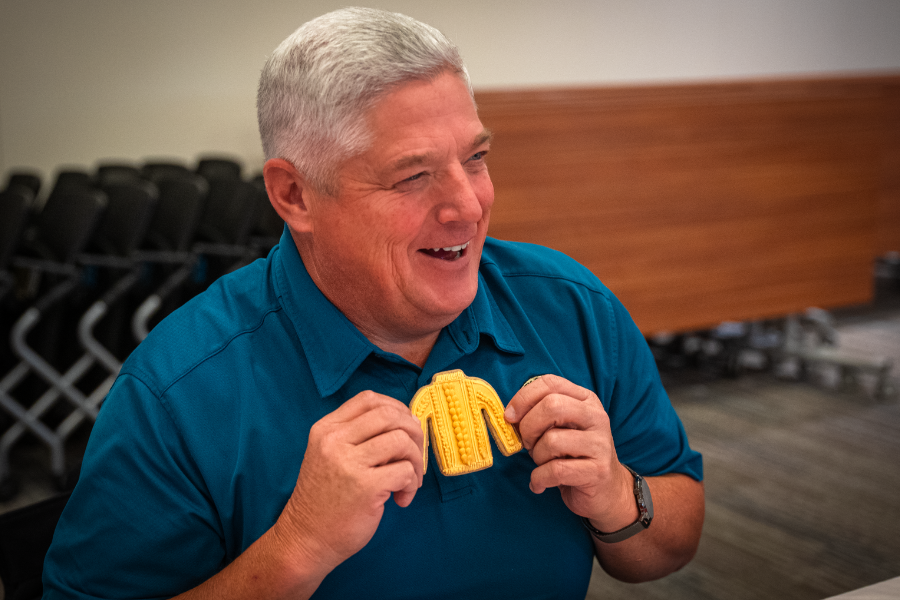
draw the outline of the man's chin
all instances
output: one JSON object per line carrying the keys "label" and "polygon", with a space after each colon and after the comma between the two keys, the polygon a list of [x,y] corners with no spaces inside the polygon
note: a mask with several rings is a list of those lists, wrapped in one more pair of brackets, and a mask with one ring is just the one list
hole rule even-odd
{"label": "man's chin", "polygon": [[[477,292],[478,280],[477,261],[473,261],[471,255],[448,263],[432,258],[425,259],[433,264],[419,265],[426,267],[419,271],[417,284],[420,292],[416,303],[421,311],[451,322],[473,302]],[[434,269],[434,263],[445,263]]]}
{"label": "man's chin", "polygon": [[477,279],[475,285],[466,285],[466,289],[454,288],[434,291],[426,309],[436,324],[441,322],[440,329],[449,324],[468,308],[474,300],[477,290]]}

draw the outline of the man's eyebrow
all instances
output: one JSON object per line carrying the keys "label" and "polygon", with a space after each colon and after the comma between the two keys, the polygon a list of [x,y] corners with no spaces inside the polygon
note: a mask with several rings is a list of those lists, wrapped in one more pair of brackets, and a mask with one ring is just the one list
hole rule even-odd
{"label": "man's eyebrow", "polygon": [[433,153],[427,152],[425,153],[410,155],[399,159],[391,165],[390,171],[400,171],[410,167],[429,162],[433,155]]}
{"label": "man's eyebrow", "polygon": [[[427,152],[425,153],[415,154],[403,157],[391,164],[390,171],[400,171],[416,165],[428,163],[433,157],[433,153]],[[473,150],[478,147],[490,142],[493,137],[493,133],[487,129],[483,129],[474,139],[470,147]]]}
{"label": "man's eyebrow", "polygon": [[491,142],[493,138],[493,133],[489,129],[485,128],[476,136],[472,145],[473,149],[480,146]]}

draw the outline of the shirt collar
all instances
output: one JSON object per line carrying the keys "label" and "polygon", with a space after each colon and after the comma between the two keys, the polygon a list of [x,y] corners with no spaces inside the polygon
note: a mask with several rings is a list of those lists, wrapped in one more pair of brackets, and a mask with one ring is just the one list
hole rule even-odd
{"label": "shirt collar", "polygon": [[[316,387],[322,397],[330,396],[340,389],[369,355],[375,353],[395,361],[400,358],[382,351],[369,341],[319,290],[306,270],[289,230],[285,227],[274,259],[279,263],[276,268],[278,292],[305,352]],[[479,284],[475,299],[469,307],[447,327],[448,333],[463,354],[470,354],[478,347],[482,333],[488,335],[499,350],[524,355],[524,350],[487,289],[483,279],[479,274]]]}
{"label": "shirt collar", "polygon": [[491,337],[497,349],[514,354],[524,354],[524,349],[518,340],[508,322],[500,310],[485,282],[483,277],[479,272],[479,283],[477,293],[472,303],[449,327],[449,332],[462,348],[462,344],[458,337],[457,331],[462,330],[464,341],[466,331],[472,332],[471,338],[476,342],[472,346],[472,352],[480,341],[481,333]]}

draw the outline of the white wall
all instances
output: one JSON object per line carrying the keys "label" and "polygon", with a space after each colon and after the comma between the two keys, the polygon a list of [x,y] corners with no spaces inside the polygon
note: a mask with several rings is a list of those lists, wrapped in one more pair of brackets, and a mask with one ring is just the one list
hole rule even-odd
{"label": "white wall", "polygon": [[[151,157],[174,157],[189,161],[206,152],[228,153],[242,159],[251,172],[263,164],[255,124],[255,92],[258,74],[269,52],[302,22],[347,3],[338,1],[236,0],[0,0],[0,177],[12,168],[35,167],[49,179],[62,164],[90,167],[105,159],[141,161]],[[477,89],[707,80],[816,74],[900,73],[900,1],[888,0],[559,0],[421,2],[412,0],[383,0],[359,3],[405,12],[440,28],[460,45]]]}

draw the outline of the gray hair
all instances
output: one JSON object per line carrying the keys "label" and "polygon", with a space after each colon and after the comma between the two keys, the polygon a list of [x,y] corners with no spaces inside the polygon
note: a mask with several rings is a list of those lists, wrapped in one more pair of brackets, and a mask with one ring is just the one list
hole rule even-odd
{"label": "gray hair", "polygon": [[346,8],[326,14],[304,24],[278,46],[263,68],[257,96],[258,123],[266,160],[277,157],[289,160],[317,191],[333,196],[337,195],[337,171],[341,161],[366,150],[371,140],[363,115],[385,95],[400,85],[417,80],[431,80],[446,72],[457,74],[467,85],[472,96],[472,87],[458,48],[437,29],[404,15],[367,8]]}

